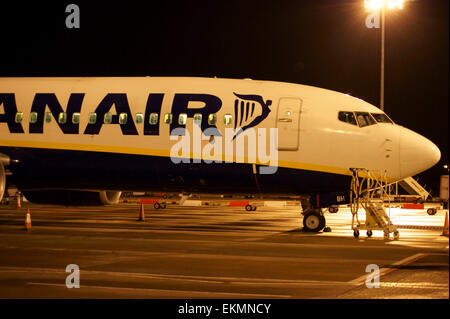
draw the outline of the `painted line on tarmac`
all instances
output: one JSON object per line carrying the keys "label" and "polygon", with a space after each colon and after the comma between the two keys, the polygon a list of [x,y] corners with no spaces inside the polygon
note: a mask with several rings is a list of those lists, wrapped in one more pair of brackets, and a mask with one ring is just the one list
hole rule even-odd
{"label": "painted line on tarmac", "polygon": [[[429,255],[430,254],[424,253],[419,253],[403,259],[392,264],[390,265],[393,266],[405,266]],[[352,284],[361,285],[365,283],[367,278],[367,276],[370,274],[366,274],[348,282],[348,283]],[[380,277],[390,273],[398,269],[399,268],[390,268],[384,267],[386,268],[381,268],[379,273]]]}
{"label": "painted line on tarmac", "polygon": [[[123,287],[106,286],[86,285],[82,285],[79,289],[87,288],[92,289],[97,289],[119,291],[131,291],[149,293],[159,293],[163,292],[168,293],[172,295],[177,294],[187,294],[191,296],[194,294],[208,294],[209,298],[214,295],[218,297],[221,296],[241,296],[247,298],[290,298],[293,296],[285,295],[257,294],[236,293],[228,292],[202,291],[178,290],[156,289],[139,288]],[[36,282],[27,282],[26,285],[50,286],[67,288],[65,284],[59,284]]]}
{"label": "painted line on tarmac", "polygon": [[[215,284],[226,284],[239,286],[246,285],[270,287],[303,286],[346,286],[350,285],[355,286],[356,284],[343,281],[293,280],[287,279],[263,278],[233,277],[211,276],[182,275],[170,274],[140,273],[117,272],[111,271],[82,270],[84,276],[95,276],[96,279],[101,275],[109,278],[120,277],[124,278],[164,280],[187,281],[193,282]],[[0,267],[0,272],[8,272],[25,273],[36,272],[40,274],[48,273],[59,274],[65,273],[64,270],[51,268],[16,267]],[[61,285],[59,284],[50,284],[53,285]]]}
{"label": "painted line on tarmac", "polygon": [[385,288],[402,288],[423,289],[444,290],[448,291],[449,289],[449,285],[447,284],[440,284],[424,282],[400,283],[402,282],[380,282],[380,287]]}

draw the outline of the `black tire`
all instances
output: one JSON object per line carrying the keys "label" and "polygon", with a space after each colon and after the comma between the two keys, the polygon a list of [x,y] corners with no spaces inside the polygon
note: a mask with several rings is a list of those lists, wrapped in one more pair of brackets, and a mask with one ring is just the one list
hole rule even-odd
{"label": "black tire", "polygon": [[167,205],[166,203],[162,203],[161,207],[162,209],[166,209]]}
{"label": "black tire", "polygon": [[251,205],[247,204],[245,207],[245,210],[248,211],[252,211],[253,207]]}
{"label": "black tire", "polygon": [[353,234],[355,238],[358,238],[359,236],[359,231],[358,230],[354,230],[354,233]]}
{"label": "black tire", "polygon": [[429,215],[435,215],[437,213],[437,209],[435,208],[431,208],[427,209],[428,216]]}
{"label": "black tire", "polygon": [[303,224],[304,228],[303,229],[304,231],[313,232],[318,232],[322,230],[325,226],[326,222],[325,217],[319,212],[315,210],[313,210],[305,212],[303,219]]}
{"label": "black tire", "polygon": [[161,207],[161,205],[157,202],[155,203],[153,204],[155,205],[153,205],[155,209],[160,209]]}
{"label": "black tire", "polygon": [[367,237],[371,237],[373,234],[371,230],[367,230]]}
{"label": "black tire", "polygon": [[253,206],[252,211],[256,211],[257,207],[255,206]]}

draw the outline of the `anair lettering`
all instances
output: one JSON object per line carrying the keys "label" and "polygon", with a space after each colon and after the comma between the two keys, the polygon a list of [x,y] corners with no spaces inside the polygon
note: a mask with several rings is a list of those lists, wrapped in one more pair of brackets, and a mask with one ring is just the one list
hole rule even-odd
{"label": "anair lettering", "polygon": [[[86,99],[86,93],[70,93],[67,105],[62,105],[55,93],[36,93],[32,102],[31,111],[36,116],[33,122],[28,123],[29,134],[43,134],[47,124],[45,119],[46,113],[51,113],[56,120],[61,113],[65,113],[67,120],[63,122],[56,121],[62,134],[72,134],[99,135],[104,125],[119,126],[123,135],[139,135],[135,124],[128,97],[126,93],[107,93],[100,101],[95,109],[89,112],[96,113],[96,123],[88,123],[82,131],[78,122],[73,123],[71,119],[74,113],[81,113]],[[223,102],[219,97],[211,94],[189,93],[175,93],[170,111],[173,118],[170,128],[171,134],[184,135],[185,124],[179,124],[178,120],[179,114],[186,114],[188,118],[193,118],[195,114],[202,114],[200,126],[203,133],[207,135],[222,136],[215,124],[208,120],[209,116],[216,113],[222,108]],[[236,132],[235,137],[247,129],[255,126],[264,120],[270,113],[271,100],[264,101],[263,97],[258,95],[243,95],[235,93],[231,95],[235,99],[235,108],[234,125]],[[147,99],[144,112],[143,135],[159,135],[163,116],[161,111],[166,98],[165,93],[149,93]],[[25,133],[22,122],[16,118],[17,113],[29,109],[22,105],[17,105],[15,93],[0,93],[0,125],[5,123],[8,127],[10,133],[19,134]],[[159,119],[158,123],[150,123],[150,117],[151,113],[156,113]],[[105,124],[104,118],[107,113],[111,113],[111,121]],[[120,123],[119,114],[126,114],[127,120]],[[24,112],[25,117],[30,115]]]}

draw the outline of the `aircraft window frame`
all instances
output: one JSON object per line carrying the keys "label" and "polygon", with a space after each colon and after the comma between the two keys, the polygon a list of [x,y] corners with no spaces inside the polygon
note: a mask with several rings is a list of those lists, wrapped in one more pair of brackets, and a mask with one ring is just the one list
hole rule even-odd
{"label": "aircraft window frame", "polygon": [[186,125],[187,119],[187,113],[180,113],[178,119],[178,124],[181,125]]}
{"label": "aircraft window frame", "polygon": [[[374,118],[377,123],[383,123],[394,124],[394,122],[384,113],[370,113],[373,118]],[[384,118],[384,120],[378,120],[376,116],[380,116]]]}
{"label": "aircraft window frame", "polygon": [[37,122],[38,118],[38,113],[36,112],[31,112],[30,115],[29,122],[33,124]]}
{"label": "aircraft window frame", "polygon": [[159,121],[159,114],[157,113],[151,113],[149,116],[149,124],[152,125],[157,125]]}
{"label": "aircraft window frame", "polygon": [[80,122],[81,114],[78,112],[76,112],[72,114],[72,124],[79,124]]}
{"label": "aircraft window frame", "polygon": [[172,124],[173,116],[171,113],[167,113],[164,115],[164,119],[163,120],[165,124]]}
{"label": "aircraft window frame", "polygon": [[136,113],[135,116],[135,120],[136,124],[142,124],[144,121],[144,115],[141,113]]}
{"label": "aircraft window frame", "polygon": [[22,112],[17,112],[15,116],[15,123],[21,123],[23,121],[24,113]]}
{"label": "aircraft window frame", "polygon": [[224,124],[227,126],[232,125],[233,119],[233,118],[232,114],[224,114]]}
{"label": "aircraft window frame", "polygon": [[[356,119],[360,128],[365,127],[378,124],[377,123],[376,120],[371,116],[369,112],[367,112],[355,111],[354,114],[355,112]],[[370,123],[369,124],[365,117],[364,119],[365,123],[364,124],[360,122],[359,117],[360,116],[365,116],[363,115],[367,115],[367,118],[371,120],[372,122]]]}
{"label": "aircraft window frame", "polygon": [[125,125],[127,123],[128,115],[127,113],[120,113],[119,116],[119,121],[118,121],[120,125]]}
{"label": "aircraft window frame", "polygon": [[65,112],[60,112],[58,116],[58,123],[61,124],[66,124],[67,122],[67,113]]}
{"label": "aircraft window frame", "polygon": [[97,121],[97,113],[93,112],[91,112],[90,114],[89,112],[88,123],[91,124],[95,124]]}
{"label": "aircraft window frame", "polygon": [[200,113],[195,113],[193,117],[193,120],[194,124],[201,125],[202,119],[202,114]]}
{"label": "aircraft window frame", "polygon": [[52,120],[53,116],[51,112],[46,112],[45,115],[45,121],[46,123],[50,123]]}
{"label": "aircraft window frame", "polygon": [[208,125],[215,125],[217,122],[217,115],[215,114],[209,114],[208,119]]}
{"label": "aircraft window frame", "polygon": [[[338,120],[342,122],[356,126],[358,126],[357,120],[355,115],[353,111],[339,111],[338,114]],[[347,115],[345,120],[340,118],[340,116],[342,113],[346,113],[346,115]],[[352,115],[352,118],[354,122],[348,121],[348,115]]]}
{"label": "aircraft window frame", "polygon": [[112,120],[113,114],[109,112],[108,112],[104,114],[103,123],[106,124],[112,124]]}

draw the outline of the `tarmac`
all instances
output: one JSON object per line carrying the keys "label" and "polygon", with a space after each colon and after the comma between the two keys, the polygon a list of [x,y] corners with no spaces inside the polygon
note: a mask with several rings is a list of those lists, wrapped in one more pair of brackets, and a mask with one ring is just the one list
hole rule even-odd
{"label": "tarmac", "polygon": [[[392,209],[390,213],[394,224],[424,226],[423,229],[400,229],[400,240],[384,240],[382,231],[376,231],[369,239],[363,230],[359,239],[354,238],[351,226],[351,213],[347,207],[341,207],[337,214],[325,214],[331,232],[309,233],[302,231],[302,217],[299,206],[275,207],[260,207],[255,211],[248,212],[242,207],[212,206],[192,207],[169,204],[167,208],[155,210],[151,205],[144,206],[145,222],[138,222],[140,206],[135,202],[103,207],[68,207],[23,203],[20,209],[13,204],[0,206],[0,298],[14,299],[19,298],[144,298],[185,299],[189,298],[254,299],[445,299],[449,299],[448,237],[441,235],[446,212],[442,210],[430,217],[425,210]],[[67,265],[75,265],[79,271],[79,288],[68,288],[67,283],[75,283],[73,270],[66,271]],[[379,269],[380,279],[368,281],[373,271],[366,271],[369,264]],[[24,230],[25,216],[28,208],[31,213],[32,229]]]}

